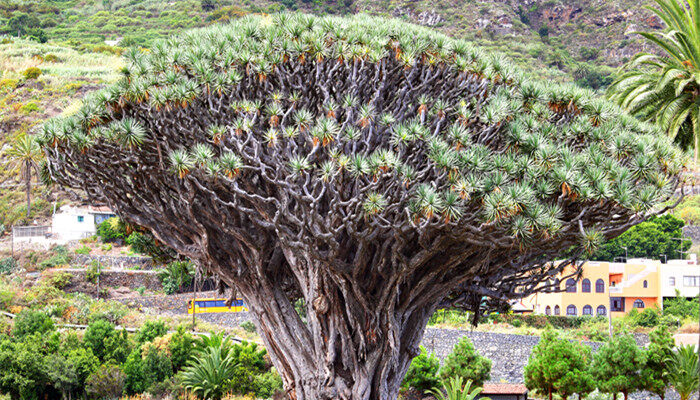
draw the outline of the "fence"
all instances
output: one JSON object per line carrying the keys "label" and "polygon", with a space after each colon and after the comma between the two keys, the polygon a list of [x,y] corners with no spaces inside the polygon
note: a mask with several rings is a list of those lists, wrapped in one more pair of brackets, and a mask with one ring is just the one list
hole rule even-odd
{"label": "fence", "polygon": [[51,231],[51,226],[12,226],[12,232],[13,238],[21,238],[42,237],[46,237]]}

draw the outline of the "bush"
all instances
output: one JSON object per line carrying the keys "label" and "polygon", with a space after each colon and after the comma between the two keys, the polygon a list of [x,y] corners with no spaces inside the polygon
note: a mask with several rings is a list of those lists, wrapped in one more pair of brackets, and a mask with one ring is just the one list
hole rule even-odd
{"label": "bush", "polygon": [[131,250],[138,253],[152,257],[156,262],[165,263],[172,261],[176,257],[176,253],[173,250],[158,244],[153,236],[147,233],[133,232],[126,239],[126,244],[130,246]]}
{"label": "bush", "polygon": [[101,266],[98,260],[93,260],[88,267],[86,271],[85,277],[87,281],[91,283],[96,284],[98,279],[101,274]]}
{"label": "bush", "polygon": [[470,380],[477,386],[482,386],[485,381],[489,379],[491,367],[491,360],[479,355],[470,340],[466,336],[461,338],[457,345],[453,349],[452,353],[447,356],[439,374],[441,379],[445,381],[453,377],[461,377],[466,380]]}
{"label": "bush", "polygon": [[194,276],[194,267],[192,263],[188,261],[175,261],[168,264],[166,267],[159,275],[164,290],[166,294],[171,294],[176,293],[188,286],[192,283]]}
{"label": "bush", "polygon": [[249,321],[245,321],[241,323],[240,326],[243,330],[250,333],[254,333],[256,332],[256,328],[253,322]]}
{"label": "bush", "polygon": [[645,308],[642,312],[638,314],[634,321],[638,325],[644,327],[654,327],[658,325],[660,320],[660,315],[658,311],[654,309],[650,308]]}
{"label": "bush", "polygon": [[36,67],[31,67],[26,69],[23,73],[24,78],[28,80],[35,79],[39,77],[42,73],[42,70]]}
{"label": "bush", "polygon": [[60,266],[64,266],[69,264],[71,259],[69,255],[68,249],[64,246],[57,246],[52,249],[52,256],[46,260],[42,261],[39,265],[42,270],[44,269],[55,268]]}
{"label": "bush", "polygon": [[117,331],[114,324],[104,319],[102,319],[91,322],[85,332],[83,340],[86,346],[90,348],[97,357],[103,362],[112,361],[116,363],[123,363],[128,356],[131,346],[126,330],[121,330]]}
{"label": "bush", "polygon": [[136,341],[141,344],[152,341],[156,338],[167,334],[168,329],[163,321],[146,321],[139,331],[136,335]]}
{"label": "bush", "polygon": [[131,394],[142,393],[158,382],[161,382],[169,378],[173,375],[173,369],[171,361],[167,354],[167,352],[152,345],[146,345],[143,350],[138,348],[131,352],[123,366],[124,372],[126,374],[125,385],[126,391]]}
{"label": "bush", "polygon": [[55,63],[60,61],[59,56],[58,58],[55,54],[49,53],[47,53],[44,57],[44,61],[47,62]]}
{"label": "bush", "polygon": [[79,254],[84,255],[90,254],[92,250],[89,246],[85,245],[75,250],[75,254]]}
{"label": "bush", "polygon": [[680,296],[680,292],[676,289],[676,297],[664,300],[663,314],[665,315],[678,317],[682,319],[690,317],[691,318],[698,319],[700,311],[700,305],[697,298],[686,299],[686,298]]}
{"label": "bush", "polygon": [[122,370],[118,366],[112,365],[101,365],[98,369],[89,376],[86,381],[86,392],[89,394],[98,398],[107,398],[105,399],[117,398],[121,395],[124,389],[126,376]]}
{"label": "bush", "polygon": [[282,390],[283,384],[282,379],[274,369],[259,375],[255,375],[253,384],[255,396],[259,398],[271,398],[280,391]]}
{"label": "bush", "polygon": [[439,382],[438,373],[440,365],[439,364],[439,360],[432,354],[428,355],[426,349],[422,346],[420,346],[420,354],[412,360],[407,373],[402,383],[402,387],[409,387],[417,389],[422,393],[428,390],[438,386]]}
{"label": "bush", "polygon": [[171,336],[168,348],[171,355],[171,359],[174,369],[178,370],[185,366],[191,357],[194,350],[195,339],[186,329],[185,325],[180,325],[175,333]]}
{"label": "bush", "polygon": [[43,333],[51,331],[55,328],[52,320],[46,313],[37,310],[25,309],[18,314],[15,319],[13,333],[16,336],[24,336],[36,333]]}
{"label": "bush", "polygon": [[113,217],[104,221],[98,225],[97,230],[97,235],[101,241],[106,243],[115,242],[123,242],[127,235],[127,229],[125,224],[122,220],[117,217]]}
{"label": "bush", "polygon": [[53,273],[50,273],[46,278],[48,284],[58,289],[62,289],[66,287],[70,283],[72,279],[72,275],[68,272],[62,272],[48,271]]}
{"label": "bush", "polygon": [[17,267],[17,263],[15,259],[12,257],[7,257],[0,259],[0,274],[8,274],[12,273],[15,268]]}

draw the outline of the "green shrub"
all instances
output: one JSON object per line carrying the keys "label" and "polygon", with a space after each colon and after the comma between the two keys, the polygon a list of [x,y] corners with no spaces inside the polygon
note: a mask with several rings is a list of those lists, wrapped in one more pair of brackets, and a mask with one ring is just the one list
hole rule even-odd
{"label": "green shrub", "polygon": [[17,266],[17,262],[16,261],[13,257],[6,257],[1,259],[0,260],[0,274],[8,274],[12,273]]}
{"label": "green shrub", "polygon": [[40,108],[37,102],[33,101],[29,101],[21,106],[19,110],[23,113],[26,114],[32,114],[30,113],[36,112],[40,110]]}
{"label": "green shrub", "polygon": [[518,328],[522,326],[523,324],[522,320],[517,318],[512,320],[511,319],[510,323],[513,327]]}
{"label": "green shrub", "polygon": [[86,392],[91,395],[97,398],[103,398],[107,399],[118,398],[123,392],[125,385],[126,374],[116,365],[102,365],[88,377],[86,381]]}
{"label": "green shrub", "polygon": [[39,77],[42,73],[42,70],[36,67],[31,67],[26,69],[23,73],[24,78],[28,80],[35,79]]}
{"label": "green shrub", "polygon": [[13,331],[13,335],[21,337],[35,333],[43,333],[51,331],[54,329],[54,325],[49,315],[41,311],[29,309],[24,309],[15,318]]}
{"label": "green shrub", "polygon": [[453,377],[461,377],[466,380],[471,380],[477,386],[482,386],[485,381],[489,379],[491,367],[491,360],[479,355],[470,340],[466,336],[461,338],[450,354],[446,358],[439,374],[441,379],[445,381]]}
{"label": "green shrub", "polygon": [[666,315],[678,317],[683,319],[688,317],[698,319],[700,311],[700,305],[697,298],[686,299],[686,298],[680,296],[680,292],[676,289],[676,297],[664,300],[663,314]]}
{"label": "green shrub", "polygon": [[99,277],[100,277],[101,273],[101,266],[99,262],[100,261],[94,260],[88,265],[85,276],[86,280],[91,283],[96,284]]}
{"label": "green shrub", "polygon": [[117,217],[113,217],[106,220],[99,224],[97,228],[97,235],[101,241],[106,243],[115,242],[121,242],[125,239],[127,235],[127,231],[126,226],[122,220]]}
{"label": "green shrub", "polygon": [[250,333],[254,333],[256,332],[256,328],[253,322],[249,321],[245,321],[241,323],[240,326],[243,330]]}
{"label": "green shrub", "polygon": [[238,366],[236,361],[233,357],[230,352],[226,352],[222,347],[208,347],[204,351],[197,354],[196,356],[182,372],[183,382],[184,387],[189,390],[194,394],[203,398],[218,400],[232,388],[231,379],[233,377]]}
{"label": "green shrub", "polygon": [[438,373],[440,365],[438,359],[432,354],[428,355],[426,349],[422,346],[420,346],[420,354],[412,360],[407,373],[402,383],[402,387],[411,387],[417,389],[422,393],[428,390],[438,386],[439,382]]}
{"label": "green shrub", "polygon": [[160,272],[159,277],[163,286],[163,288],[166,294],[171,294],[176,293],[188,286],[192,283],[194,276],[194,265],[188,261],[175,261],[168,264],[164,270]]}
{"label": "green shrub", "polygon": [[68,272],[55,272],[50,274],[47,278],[47,283],[52,286],[58,289],[63,289],[70,283],[72,279],[72,275]]}
{"label": "green shrub", "polygon": [[145,294],[146,290],[147,289],[143,286],[141,286],[134,290],[141,296],[143,296]]}
{"label": "green shrub", "polygon": [[152,341],[157,337],[166,335],[168,331],[167,327],[163,321],[157,320],[159,321],[146,321],[139,331],[136,335],[136,341],[141,344]]}
{"label": "green shrub", "polygon": [[194,346],[195,340],[191,333],[189,333],[184,325],[180,325],[170,338],[170,342],[168,344],[168,348],[171,355],[171,360],[174,368],[178,370],[184,367],[191,357],[194,351]]}
{"label": "green shrub", "polygon": [[156,383],[161,382],[169,378],[173,375],[173,369],[171,361],[164,349],[160,349],[152,345],[146,345],[142,351],[139,347],[132,351],[127,358],[123,366],[124,373],[126,374],[125,385],[126,391],[131,394],[141,393],[144,392]]}
{"label": "green shrub", "polygon": [[90,254],[92,250],[89,246],[85,245],[75,250],[75,254],[79,254],[84,255]]}
{"label": "green shrub", "polygon": [[271,398],[283,389],[283,383],[281,377],[273,368],[272,370],[259,375],[255,375],[253,384],[255,396],[259,398]]}
{"label": "green shrub", "polygon": [[83,339],[86,347],[90,348],[99,359],[104,362],[113,362],[119,364],[123,363],[126,359],[130,352],[131,344],[126,330],[116,330],[114,324],[104,319],[100,319],[90,323],[85,332]]}
{"label": "green shrub", "polygon": [[130,246],[131,250],[134,252],[152,257],[156,262],[163,263],[169,262],[175,259],[177,255],[172,249],[159,245],[153,236],[147,233],[133,232],[126,239],[126,244]]}
{"label": "green shrub", "polygon": [[69,255],[68,249],[64,246],[55,246],[51,251],[53,255],[46,260],[42,261],[39,265],[41,269],[53,268],[69,264],[71,259]]}
{"label": "green shrub", "polygon": [[50,53],[46,53],[48,54],[44,55],[44,61],[47,62],[55,63],[60,61],[59,57],[54,54]]}
{"label": "green shrub", "polygon": [[658,311],[654,309],[650,308],[645,308],[642,312],[638,314],[635,320],[636,324],[643,327],[654,327],[658,325],[660,320],[660,315]]}

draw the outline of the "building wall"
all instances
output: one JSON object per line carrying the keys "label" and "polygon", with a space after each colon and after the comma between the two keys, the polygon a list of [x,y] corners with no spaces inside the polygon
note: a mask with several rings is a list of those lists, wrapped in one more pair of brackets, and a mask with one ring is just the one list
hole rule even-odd
{"label": "building wall", "polygon": [[[682,297],[693,297],[698,295],[700,287],[686,286],[684,280],[684,276],[700,276],[700,267],[695,260],[672,260],[661,269],[659,277],[660,285],[660,292],[662,297],[675,297],[677,289]],[[675,278],[675,285],[670,285],[670,278]]]}
{"label": "building wall", "polygon": [[52,222],[52,231],[53,235],[62,240],[78,240],[95,234],[96,230],[94,218],[94,215],[87,212],[83,212],[74,209],[55,214],[54,214]]}

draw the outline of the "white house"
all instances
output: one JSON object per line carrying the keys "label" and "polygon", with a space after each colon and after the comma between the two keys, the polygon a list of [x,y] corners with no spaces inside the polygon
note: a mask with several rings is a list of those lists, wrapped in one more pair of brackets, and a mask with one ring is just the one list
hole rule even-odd
{"label": "white house", "polygon": [[67,205],[60,208],[59,212],[55,213],[52,220],[52,239],[67,242],[65,241],[77,240],[91,236],[96,234],[97,225],[109,218],[116,216],[108,207],[98,206],[75,207]]}
{"label": "white house", "polygon": [[691,254],[689,260],[669,260],[667,264],[659,268],[659,273],[661,297],[666,298],[676,296],[676,289],[680,292],[680,297],[697,297],[700,290],[700,266],[697,261],[695,254]]}

